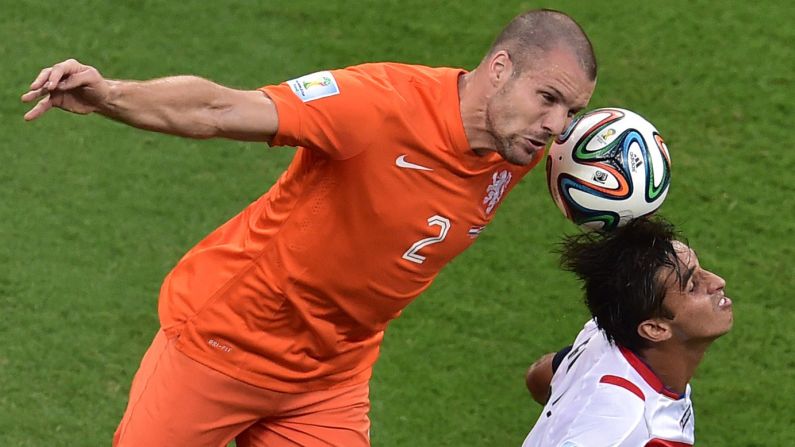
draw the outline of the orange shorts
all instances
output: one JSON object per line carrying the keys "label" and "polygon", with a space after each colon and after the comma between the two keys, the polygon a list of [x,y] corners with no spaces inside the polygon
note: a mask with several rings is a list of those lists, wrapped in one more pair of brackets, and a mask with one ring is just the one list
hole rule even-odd
{"label": "orange shorts", "polygon": [[334,446],[357,447],[369,447],[369,385],[365,383],[325,391],[296,394],[275,392],[250,385],[220,373],[189,358],[175,348],[175,340],[169,340],[161,329],[145,354],[132,383],[128,405],[113,440],[113,447],[157,447],[164,446],[225,447],[234,439],[238,447]]}

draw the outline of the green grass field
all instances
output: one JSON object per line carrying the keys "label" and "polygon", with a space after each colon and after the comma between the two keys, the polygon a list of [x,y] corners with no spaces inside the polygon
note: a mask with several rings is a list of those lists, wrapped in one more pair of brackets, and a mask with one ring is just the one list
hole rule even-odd
{"label": "green grass field", "polygon": [[[318,70],[380,60],[474,68],[500,27],[523,9],[545,6],[563,10],[575,17],[592,37],[600,64],[599,82],[591,106],[622,106],[646,115],[665,136],[673,157],[673,184],[662,213],[678,224],[700,255],[702,264],[727,279],[727,294],[735,300],[735,327],[712,347],[693,381],[698,446],[795,446],[795,311],[793,307],[795,238],[795,150],[792,141],[795,8],[787,2],[680,1],[662,2],[598,1],[341,1],[244,2],[158,1],[48,3],[0,0],[0,126],[3,138],[0,148],[0,382],[0,446],[107,446],[124,409],[129,382],[157,327],[156,300],[161,280],[186,250],[265,191],[286,165],[293,151],[225,141],[191,141],[133,130],[96,116],[79,117],[56,111],[34,123],[23,123],[25,107],[18,99],[41,68],[71,56],[98,67],[107,77],[139,79],[186,73],[197,74],[234,87],[253,88]],[[573,231],[548,197],[541,168],[536,170],[515,190],[477,244],[448,267],[433,286],[390,326],[371,386],[373,446],[519,446],[540,411],[523,388],[524,369],[539,355],[569,343],[587,317],[575,279],[559,270],[552,250],[563,233]]]}

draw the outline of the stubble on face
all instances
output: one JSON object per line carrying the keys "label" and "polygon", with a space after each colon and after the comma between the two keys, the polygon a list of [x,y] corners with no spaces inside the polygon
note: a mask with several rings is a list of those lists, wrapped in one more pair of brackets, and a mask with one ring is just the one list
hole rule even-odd
{"label": "stubble on face", "polygon": [[527,165],[541,158],[550,139],[563,129],[572,115],[586,106],[595,86],[595,81],[589,79],[570,52],[564,49],[550,50],[539,56],[532,67],[527,67],[519,72],[516,65],[508,80],[487,100],[485,114],[485,127],[494,144],[494,149],[508,162],[519,165]]}
{"label": "stubble on face", "polygon": [[510,163],[520,165],[528,164],[523,159],[515,156],[511,138],[504,136],[496,130],[493,115],[492,104],[490,100],[486,110],[486,128],[494,140],[496,146],[496,150],[504,159]]}
{"label": "stubble on face", "polygon": [[486,129],[493,139],[495,144],[496,151],[503,159],[512,164],[523,166],[530,164],[538,157],[542,155],[535,151],[529,152],[523,148],[529,145],[520,136],[507,133],[505,129],[499,128],[497,123],[501,120],[495,116],[505,117],[510,111],[503,110],[505,105],[509,103],[508,99],[515,85],[514,79],[507,83],[489,99],[486,106],[485,121]]}

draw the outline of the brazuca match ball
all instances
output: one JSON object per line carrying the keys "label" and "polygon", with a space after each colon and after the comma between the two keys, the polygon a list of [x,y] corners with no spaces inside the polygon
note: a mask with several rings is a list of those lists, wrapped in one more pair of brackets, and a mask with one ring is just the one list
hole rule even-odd
{"label": "brazuca match ball", "polygon": [[610,230],[626,223],[632,219],[653,213],[661,206],[668,192],[671,174],[670,152],[655,127],[641,116],[628,110],[616,108],[603,108],[594,110],[575,119],[550,147],[546,166],[547,182],[551,196],[564,215],[575,223],[587,228]]}

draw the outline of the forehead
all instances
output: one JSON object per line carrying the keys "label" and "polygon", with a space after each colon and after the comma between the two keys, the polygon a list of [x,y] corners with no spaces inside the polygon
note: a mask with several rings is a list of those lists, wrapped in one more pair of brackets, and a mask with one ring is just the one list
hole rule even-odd
{"label": "forehead", "polygon": [[694,267],[698,265],[698,259],[696,254],[694,250],[681,241],[675,240],[672,244],[677,256],[677,262],[681,265],[679,266],[688,269]]}
{"label": "forehead", "polygon": [[527,70],[523,77],[537,88],[542,87],[553,88],[562,94],[565,100],[571,104],[584,107],[589,101],[595,87],[595,81],[590,80],[586,72],[580,65],[574,51],[566,48],[554,48],[540,54],[537,59],[531,62],[531,68]]}
{"label": "forehead", "polygon": [[662,281],[666,288],[675,288],[680,289],[686,285],[680,283],[680,279],[687,276],[688,271],[696,269],[699,265],[697,256],[694,250],[682,242],[674,240],[672,243],[676,256],[675,262],[677,263],[678,273],[673,268],[666,266],[662,267],[658,273],[658,279]]}

